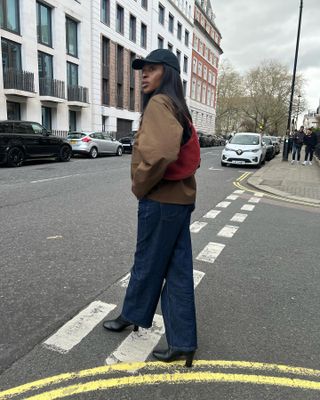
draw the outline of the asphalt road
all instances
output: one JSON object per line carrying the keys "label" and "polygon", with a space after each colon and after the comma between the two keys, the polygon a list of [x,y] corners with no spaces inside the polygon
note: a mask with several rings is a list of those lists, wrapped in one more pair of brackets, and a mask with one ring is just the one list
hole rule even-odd
{"label": "asphalt road", "polygon": [[[149,399],[152,389],[152,397],[158,399],[283,399],[298,400],[320,399],[319,337],[320,325],[318,298],[320,280],[319,265],[319,209],[301,206],[254,195],[250,190],[235,194],[237,198],[226,199],[237,189],[233,183],[245,172],[254,173],[254,169],[220,167],[220,148],[202,149],[202,165],[197,174],[198,199],[192,222],[207,223],[197,232],[192,233],[195,270],[200,278],[196,290],[199,342],[195,365],[191,373],[180,366],[154,364],[151,356],[146,357],[147,363],[134,368],[132,373],[124,363],[124,371],[92,369],[103,365],[132,334],[128,331],[117,334],[105,333],[99,322],[69,350],[59,351],[44,345],[59,328],[63,327],[83,310],[93,304],[95,313],[101,305],[113,305],[112,317],[119,312],[125,289],[121,282],[131,268],[136,234],[136,201],[130,191],[129,167],[130,155],[97,159],[73,158],[70,163],[33,162],[19,169],[0,168],[0,219],[1,223],[0,294],[0,391],[51,376],[83,370],[91,370],[86,377],[67,376],[66,380],[26,389],[26,395],[13,389],[14,398],[31,398],[47,399],[67,397],[77,399]],[[208,243],[219,244],[221,252],[213,263],[201,260]],[[248,215],[242,223],[229,221],[236,213]],[[220,211],[214,219],[203,217],[211,210]],[[123,350],[124,359],[134,346],[134,341]],[[70,385],[76,388],[74,396],[62,388]],[[227,228],[226,237],[219,232],[227,225],[237,228]],[[244,205],[253,205],[252,211],[240,210]],[[159,345],[166,345],[162,334]],[[7,397],[0,392],[0,400]]]}

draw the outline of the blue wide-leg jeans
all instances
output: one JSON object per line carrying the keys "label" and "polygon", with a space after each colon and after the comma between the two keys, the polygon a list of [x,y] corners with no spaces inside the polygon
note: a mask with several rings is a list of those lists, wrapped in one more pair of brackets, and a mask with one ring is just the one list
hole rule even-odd
{"label": "blue wide-leg jeans", "polygon": [[196,320],[194,294],[192,251],[189,224],[194,205],[166,204],[143,198],[139,201],[138,214],[138,226],[137,243],[133,266],[131,272],[131,276],[124,301],[122,315],[128,321],[145,328],[150,328],[157,306],[161,295],[161,305],[165,326],[166,336],[169,347],[176,350],[191,351],[197,349]]}

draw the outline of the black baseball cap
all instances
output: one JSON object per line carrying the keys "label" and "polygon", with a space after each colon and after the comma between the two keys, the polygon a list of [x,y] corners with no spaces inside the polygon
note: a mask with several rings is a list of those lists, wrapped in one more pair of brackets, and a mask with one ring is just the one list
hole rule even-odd
{"label": "black baseball cap", "polygon": [[145,64],[165,64],[173,68],[180,73],[180,67],[178,59],[170,50],[164,49],[157,49],[148,54],[146,58],[142,59],[135,59],[132,63],[132,68],[136,70],[141,70]]}

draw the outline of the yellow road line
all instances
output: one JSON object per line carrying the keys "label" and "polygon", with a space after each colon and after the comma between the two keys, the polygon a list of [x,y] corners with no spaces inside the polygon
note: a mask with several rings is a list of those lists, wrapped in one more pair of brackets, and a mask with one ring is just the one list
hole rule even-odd
{"label": "yellow road line", "polygon": [[[141,362],[122,364],[116,364],[109,366],[103,366],[76,372],[66,373],[36,381],[0,392],[0,400],[6,399],[23,394],[29,391],[37,390],[57,384],[73,380],[118,372],[129,372],[143,369],[154,370],[157,368],[171,370],[179,366],[184,366],[182,361],[168,364],[157,362]],[[320,370],[317,370],[283,365],[241,361],[209,360],[199,360],[194,362],[193,374],[196,378],[195,368],[202,367],[212,368],[216,367],[226,369],[245,369],[251,371],[265,371],[286,374],[313,377],[320,377]]]}
{"label": "yellow road line", "polygon": [[187,373],[162,374],[152,375],[154,374],[145,375],[131,376],[119,378],[104,379],[86,383],[61,388],[26,398],[29,400],[54,400],[78,394],[105,390],[113,388],[119,388],[141,385],[149,385],[162,383],[177,384],[192,382],[197,382],[238,383],[242,383],[258,385],[267,385],[292,388],[292,389],[313,390],[320,391],[320,382],[298,379],[273,377],[273,376],[246,375],[242,374],[228,374],[222,373],[200,372],[193,373],[188,371]]}

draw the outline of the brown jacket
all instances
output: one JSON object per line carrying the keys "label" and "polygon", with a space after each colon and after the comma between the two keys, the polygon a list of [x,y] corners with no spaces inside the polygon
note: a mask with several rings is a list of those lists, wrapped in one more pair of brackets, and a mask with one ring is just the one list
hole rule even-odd
{"label": "brown jacket", "polygon": [[188,178],[177,181],[170,181],[162,179],[168,165],[176,160],[179,154],[183,132],[183,128],[175,116],[173,106],[169,97],[164,95],[155,95],[150,100],[144,112],[141,125],[136,137],[135,143],[133,149],[131,167],[132,187],[132,191],[138,199],[145,197],[149,199],[165,203],[182,204],[194,204],[196,196],[196,183],[194,175]]}

